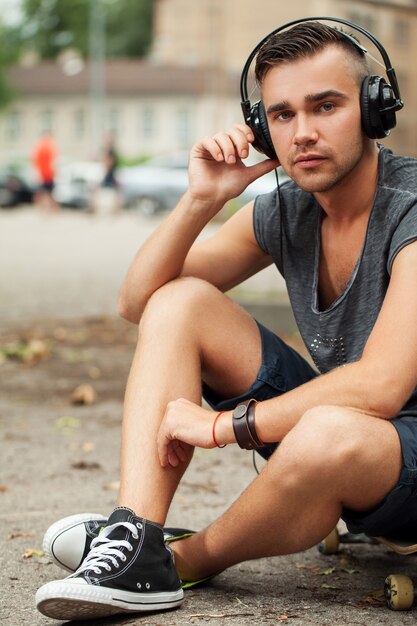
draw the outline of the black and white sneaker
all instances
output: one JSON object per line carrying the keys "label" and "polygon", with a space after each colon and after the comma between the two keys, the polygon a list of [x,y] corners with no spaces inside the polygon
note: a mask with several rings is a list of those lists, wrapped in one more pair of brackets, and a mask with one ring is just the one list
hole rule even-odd
{"label": "black and white sneaker", "polygon": [[119,507],[113,511],[106,525],[97,537],[92,540],[90,552],[75,573],[62,580],[49,582],[41,587],[36,594],[36,605],[40,612],[49,617],[62,620],[82,620],[105,617],[120,613],[167,610],[178,606],[183,602],[184,593],[181,587],[181,582],[175,569],[172,552],[164,538],[163,529],[157,524],[136,516],[130,509]]}
{"label": "black and white sneaker", "polygon": [[[43,541],[43,552],[54,564],[70,572],[75,572],[81,565],[90,550],[92,541],[98,536],[107,523],[108,518],[100,514],[94,513],[83,513],[65,517],[52,524],[45,533]],[[193,534],[195,531],[179,528],[164,528],[164,539],[168,542],[184,538]]]}
{"label": "black and white sneaker", "polygon": [[97,537],[104,526],[106,525],[108,518],[102,515],[93,513],[83,513],[69,516],[59,520],[50,526],[45,533],[43,541],[43,551],[48,558],[56,565],[70,572],[74,572],[78,569],[90,550],[92,540]]}

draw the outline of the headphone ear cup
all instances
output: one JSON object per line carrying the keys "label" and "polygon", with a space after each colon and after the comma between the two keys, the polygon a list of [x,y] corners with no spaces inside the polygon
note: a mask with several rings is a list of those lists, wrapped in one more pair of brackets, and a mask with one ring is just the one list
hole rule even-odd
{"label": "headphone ear cup", "polygon": [[251,107],[250,118],[247,122],[253,132],[255,139],[252,145],[255,149],[264,154],[269,158],[275,160],[277,157],[270,134],[265,110],[262,101],[258,101]]}
{"label": "headphone ear cup", "polygon": [[386,137],[391,129],[395,127],[396,123],[396,116],[394,111],[384,111],[384,109],[394,106],[396,102],[396,99],[391,86],[387,83],[383,77],[375,76],[366,76],[362,82],[360,99],[362,126],[364,131],[368,137],[373,139]]}

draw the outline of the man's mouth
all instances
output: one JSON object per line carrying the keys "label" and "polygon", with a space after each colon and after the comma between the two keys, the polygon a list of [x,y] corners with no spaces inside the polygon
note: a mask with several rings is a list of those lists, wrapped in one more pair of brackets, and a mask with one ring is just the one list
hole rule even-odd
{"label": "man's mouth", "polygon": [[313,168],[318,166],[322,164],[327,158],[323,156],[318,154],[306,154],[300,155],[295,159],[295,164],[296,166],[304,169]]}

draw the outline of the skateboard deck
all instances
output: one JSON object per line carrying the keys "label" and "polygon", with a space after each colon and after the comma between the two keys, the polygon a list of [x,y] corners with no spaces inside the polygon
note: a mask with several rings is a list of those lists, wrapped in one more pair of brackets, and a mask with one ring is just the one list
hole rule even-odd
{"label": "skateboard deck", "polygon": [[407,555],[417,552],[417,543],[413,543],[410,541],[400,539],[383,537],[375,537],[374,539],[379,543],[385,545],[391,549],[398,554]]}

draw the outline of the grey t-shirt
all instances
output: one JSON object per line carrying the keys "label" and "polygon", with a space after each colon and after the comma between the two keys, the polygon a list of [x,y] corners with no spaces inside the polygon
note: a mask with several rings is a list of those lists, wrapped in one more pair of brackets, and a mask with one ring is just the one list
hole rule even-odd
{"label": "grey t-shirt", "polygon": [[[319,372],[324,373],[339,366],[359,359],[379,313],[389,284],[392,264],[397,253],[406,245],[417,239],[417,160],[407,157],[395,157],[390,150],[381,147],[379,155],[378,184],[373,206],[369,220],[364,245],[352,275],[343,292],[326,310],[320,310],[318,296],[318,276],[320,249],[320,227],[323,211],[312,194],[302,190],[292,181],[283,184],[279,190],[257,197],[254,208],[254,232],[259,245],[272,258],[285,280],[292,308],[301,336]],[[407,404],[417,408],[417,392]]]}

